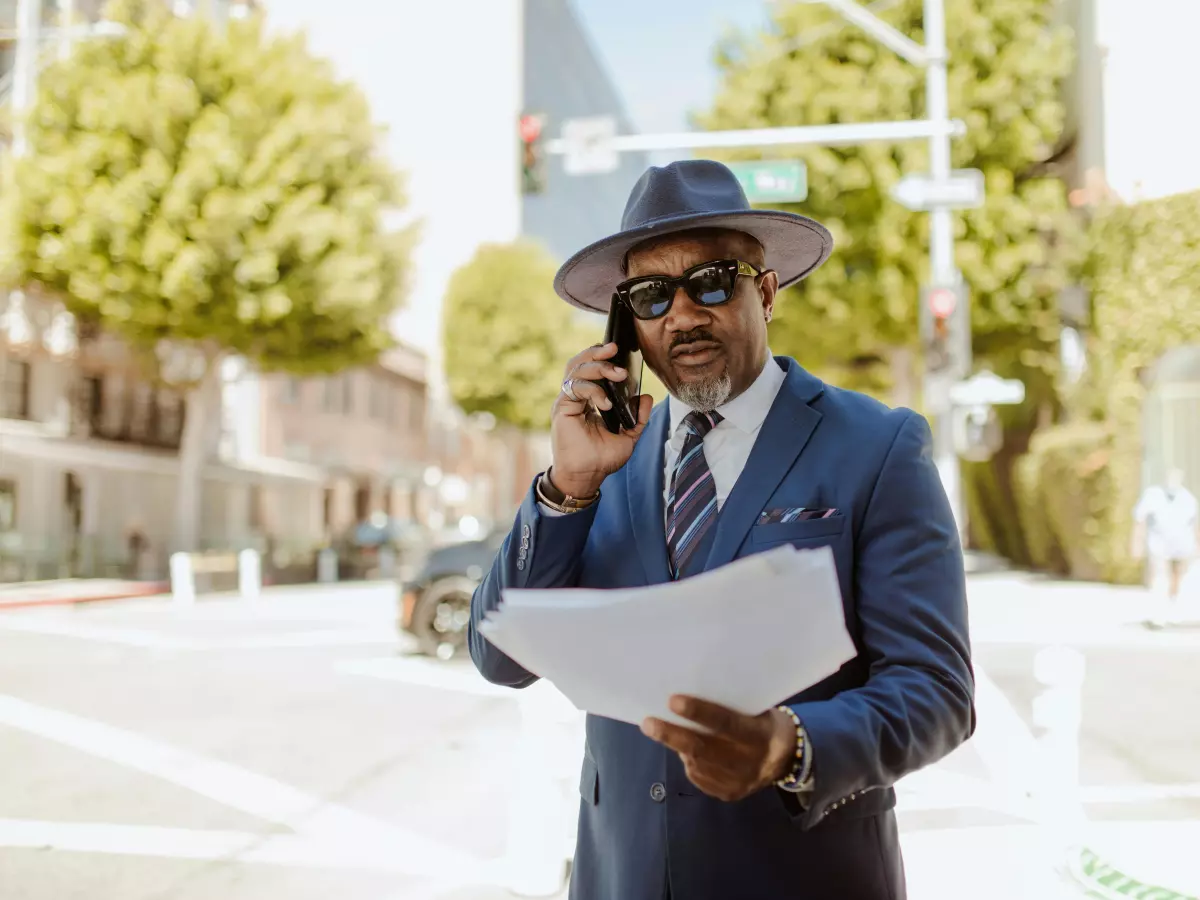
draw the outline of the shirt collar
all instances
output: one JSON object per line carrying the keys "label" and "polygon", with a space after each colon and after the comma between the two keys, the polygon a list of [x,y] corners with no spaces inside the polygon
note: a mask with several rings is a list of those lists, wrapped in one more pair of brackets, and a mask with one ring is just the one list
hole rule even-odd
{"label": "shirt collar", "polygon": [[[753,435],[762,425],[786,377],[782,368],[774,362],[773,356],[768,352],[766,361],[754,382],[741,394],[717,409],[724,420],[746,434]],[[670,435],[674,437],[683,419],[693,410],[672,394],[668,401],[670,417]]]}

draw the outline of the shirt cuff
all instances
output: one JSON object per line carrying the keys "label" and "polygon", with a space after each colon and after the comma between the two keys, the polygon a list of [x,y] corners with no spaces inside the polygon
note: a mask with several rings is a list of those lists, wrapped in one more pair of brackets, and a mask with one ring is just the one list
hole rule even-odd
{"label": "shirt cuff", "polygon": [[568,515],[568,513],[554,509],[539,501],[537,504],[540,514],[547,517],[560,517]]}

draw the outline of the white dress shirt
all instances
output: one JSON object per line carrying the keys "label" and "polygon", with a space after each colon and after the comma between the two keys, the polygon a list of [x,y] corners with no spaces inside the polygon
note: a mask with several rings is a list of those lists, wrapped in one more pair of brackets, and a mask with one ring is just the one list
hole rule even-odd
{"label": "white dress shirt", "polygon": [[[785,381],[785,373],[769,353],[758,377],[744,392],[717,409],[723,419],[704,438],[704,455],[713,477],[719,511],[745,466],[762,425]],[[687,429],[681,427],[683,420],[693,410],[673,395],[668,400],[670,418],[664,454],[664,516],[674,468],[687,435]]]}

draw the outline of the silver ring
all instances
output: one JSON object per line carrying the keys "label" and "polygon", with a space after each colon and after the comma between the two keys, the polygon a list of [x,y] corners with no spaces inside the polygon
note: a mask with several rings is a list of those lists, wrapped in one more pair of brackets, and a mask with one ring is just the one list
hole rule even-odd
{"label": "silver ring", "polygon": [[573,402],[580,402],[581,398],[575,394],[573,388],[574,380],[569,378],[563,381],[561,387],[561,391],[566,398]]}

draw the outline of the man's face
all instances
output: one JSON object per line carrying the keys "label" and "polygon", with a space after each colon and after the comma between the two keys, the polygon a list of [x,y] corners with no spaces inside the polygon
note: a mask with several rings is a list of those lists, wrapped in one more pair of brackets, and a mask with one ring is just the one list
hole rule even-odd
{"label": "man's face", "polygon": [[[644,360],[672,394],[694,409],[708,412],[744,392],[760,373],[767,351],[767,322],[770,318],[778,282],[774,272],[758,278],[738,276],[733,298],[724,305],[709,307],[696,304],[681,287],[667,313],[656,319],[635,321]],[[640,245],[627,258],[627,278],[655,275],[678,276],[696,265],[722,259],[739,259],[763,268],[763,251],[755,240],[739,232],[715,230],[683,233]]]}

